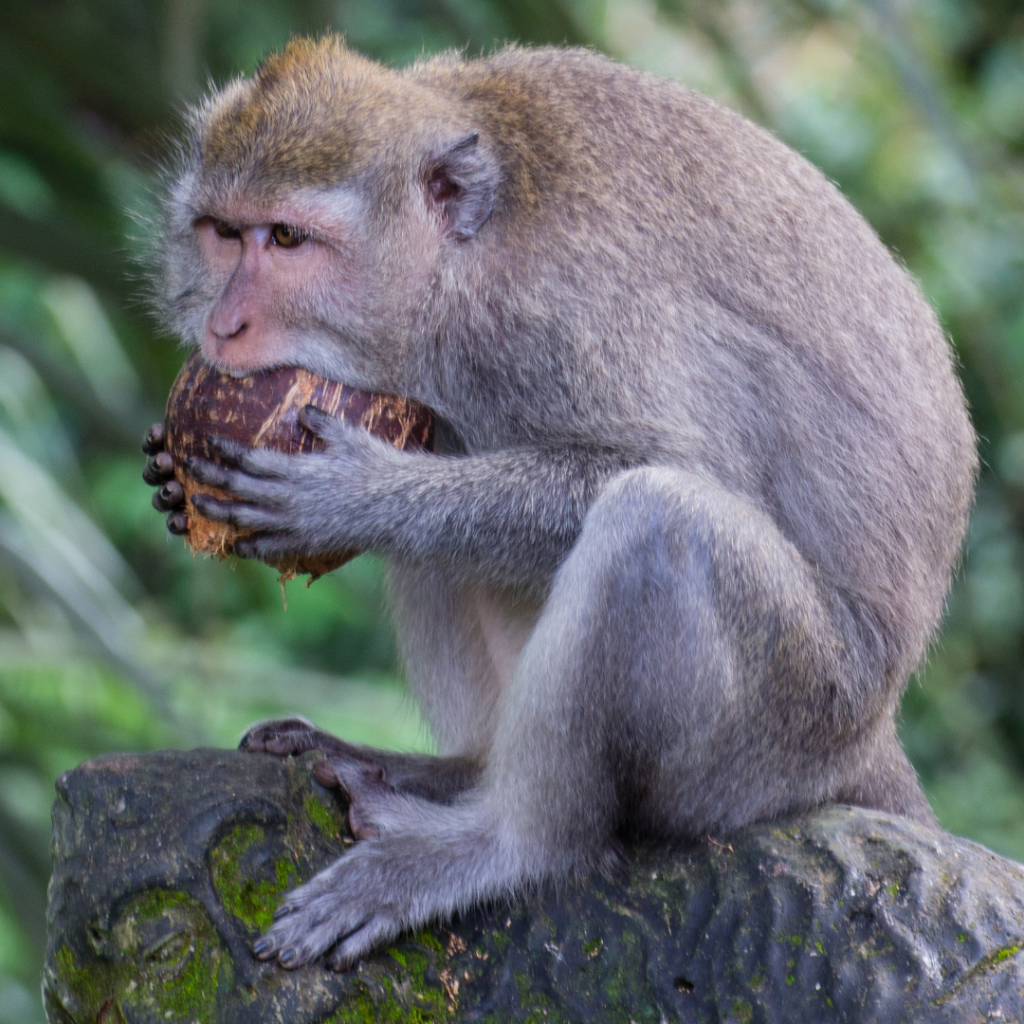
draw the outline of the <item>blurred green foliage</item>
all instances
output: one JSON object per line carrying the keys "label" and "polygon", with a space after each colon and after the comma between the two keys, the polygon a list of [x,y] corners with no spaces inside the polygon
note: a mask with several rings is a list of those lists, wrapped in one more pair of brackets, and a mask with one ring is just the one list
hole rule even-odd
{"label": "blurred green foliage", "polygon": [[922,282],[954,340],[980,435],[985,466],[967,554],[939,643],[904,703],[903,736],[944,826],[1024,860],[1024,8],[1014,0],[37,0],[0,5],[0,275],[0,1023],[42,1021],[37,993],[47,866],[48,813],[54,776],[100,751],[202,743],[230,744],[250,720],[297,709],[351,739],[408,747],[430,744],[400,687],[377,563],[366,556],[308,590],[291,584],[286,612],[274,574],[263,566],[195,561],[165,534],[142,479],[138,440],[159,411],[182,354],[152,327],[137,279],[157,169],[181,105],[198,96],[203,84],[244,72],[294,33],[341,29],[355,48],[396,64],[448,46],[483,51],[503,41],[581,43],[704,90],[773,129],[832,176]]}

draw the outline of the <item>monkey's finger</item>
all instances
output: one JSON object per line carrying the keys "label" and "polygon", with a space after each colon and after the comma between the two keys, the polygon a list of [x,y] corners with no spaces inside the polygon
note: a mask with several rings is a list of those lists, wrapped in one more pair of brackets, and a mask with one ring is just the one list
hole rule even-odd
{"label": "monkey's finger", "polygon": [[152,504],[157,511],[164,512],[170,512],[182,505],[184,501],[184,491],[180,483],[175,479],[171,479],[153,495]]}
{"label": "monkey's finger", "polygon": [[270,959],[276,956],[282,966],[290,969],[312,961],[333,945],[339,936],[345,936],[361,928],[370,915],[358,908],[340,906],[336,892],[317,892],[314,882],[314,893],[301,890],[292,891],[274,914],[275,924],[253,945],[253,952],[260,959]]}
{"label": "monkey's finger", "polygon": [[300,411],[298,417],[300,425],[322,438],[328,435],[332,426],[340,422],[313,405],[306,405]]}
{"label": "monkey's finger", "polygon": [[167,517],[166,524],[169,533],[179,536],[187,534],[188,524],[187,513],[183,510],[179,510],[174,512]]}
{"label": "monkey's finger", "polygon": [[169,479],[174,473],[174,462],[172,456],[167,451],[160,451],[148,462],[143,471],[143,478],[146,483],[152,486],[158,485]]}
{"label": "monkey's finger", "polygon": [[148,430],[142,444],[142,451],[148,455],[155,455],[164,449],[165,440],[164,427],[163,423],[155,423]]}
{"label": "monkey's finger", "polygon": [[279,509],[283,507],[285,495],[277,490],[279,486],[266,478],[253,476],[244,471],[226,466],[204,459],[187,459],[184,464],[185,472],[197,482],[229,492],[235,497],[244,502],[251,502],[267,509]]}
{"label": "monkey's finger", "polygon": [[[191,499],[192,506],[199,514],[208,519],[229,524],[241,529],[262,530],[272,529],[278,525],[276,516],[264,509],[238,501],[224,501],[205,494],[194,494]],[[236,553],[243,554],[235,543],[233,547]]]}
{"label": "monkey's finger", "polygon": [[296,540],[285,535],[269,532],[263,532],[242,538],[232,543],[233,551],[241,557],[272,563],[282,560],[288,557],[305,554]]}
{"label": "monkey's finger", "polygon": [[229,439],[212,435],[207,438],[208,446],[219,458],[221,462],[241,469],[250,475],[265,478],[286,478],[293,475],[291,456],[269,449],[251,448]]}
{"label": "monkey's finger", "polygon": [[308,404],[299,413],[299,423],[311,431],[323,440],[329,448],[331,444],[368,445],[388,444],[373,434],[341,419],[330,416],[314,406]]}

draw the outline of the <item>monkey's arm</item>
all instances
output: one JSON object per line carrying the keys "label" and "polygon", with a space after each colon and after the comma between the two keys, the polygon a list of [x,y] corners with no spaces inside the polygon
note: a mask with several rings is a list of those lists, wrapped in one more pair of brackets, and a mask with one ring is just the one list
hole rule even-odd
{"label": "monkey's arm", "polygon": [[374,550],[399,558],[464,567],[470,574],[505,585],[528,585],[546,582],[575,542],[587,510],[603,483],[623,465],[615,455],[566,448],[554,451],[514,450],[455,458],[398,451],[364,431],[341,424],[314,409],[307,409],[302,419],[327,442],[323,454],[291,456],[223,441],[214,444],[224,464],[198,460],[188,462],[187,471],[202,483],[227,490],[239,499],[232,503],[197,494],[192,502],[202,515],[257,532],[233,545],[238,555],[272,561],[288,554],[310,554],[349,549]]}

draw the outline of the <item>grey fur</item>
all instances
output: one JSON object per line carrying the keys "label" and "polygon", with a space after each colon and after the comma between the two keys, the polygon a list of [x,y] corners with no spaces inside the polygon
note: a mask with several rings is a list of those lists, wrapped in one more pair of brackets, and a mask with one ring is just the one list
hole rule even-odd
{"label": "grey fur", "polygon": [[[364,147],[359,173],[339,167],[337,184],[363,195],[379,289],[356,311],[296,309],[297,359],[324,374],[422,399],[451,424],[453,455],[407,454],[313,414],[327,452],[313,457],[225,448],[234,469],[198,464],[199,477],[234,492],[240,502],[196,501],[205,514],[260,531],[244,549],[255,558],[357,547],[385,554],[408,676],[447,762],[431,763],[322,743],[368,839],[290,897],[256,953],[295,967],[333,948],[332,963],[342,968],[400,931],[474,902],[595,866],[620,834],[685,838],[840,799],[929,819],[931,815],[892,724],[900,694],[935,630],[966,526],[976,468],[975,442],[945,336],[913,281],[844,198],[816,169],[760,128],[698,94],[581,51],[508,49],[477,62],[444,56],[397,73],[379,69],[372,116],[388,111],[386,138],[353,126]],[[496,183],[490,217],[444,243],[421,286],[410,224],[423,215],[422,167],[441,146],[472,133],[475,180]],[[168,209],[165,315],[190,341],[211,298],[186,227],[203,212],[206,113]],[[247,744],[280,752],[311,742],[307,726],[256,727]],[[238,170],[232,188],[259,187],[255,172]]]}

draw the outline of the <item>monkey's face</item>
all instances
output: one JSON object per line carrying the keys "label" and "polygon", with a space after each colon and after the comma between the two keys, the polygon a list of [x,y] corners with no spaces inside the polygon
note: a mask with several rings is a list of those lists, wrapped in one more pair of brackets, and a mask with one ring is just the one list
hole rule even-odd
{"label": "monkey's face", "polygon": [[274,189],[269,196],[257,190],[222,193],[199,174],[175,210],[179,226],[167,248],[167,277],[178,297],[167,303],[173,327],[219,369],[240,375],[271,366],[300,365],[334,379],[376,390],[401,388],[403,367],[413,362],[443,251],[458,246],[448,214],[452,203],[451,186],[406,157],[401,167],[383,165],[361,182],[318,189]]}
{"label": "monkey's face", "polygon": [[415,309],[421,306],[442,237],[441,225],[431,214],[429,196],[422,188],[403,197],[401,216],[382,217],[371,193],[352,186],[298,190],[277,189],[271,196],[214,189],[198,174],[172,211],[178,226],[169,233],[165,272],[170,298],[167,304],[171,324],[184,340],[199,347],[208,361],[225,371],[241,375],[270,366],[299,365],[350,384],[379,387],[393,382],[385,378],[401,362]]}
{"label": "monkey's face", "polygon": [[438,323],[438,282],[450,282],[444,266],[460,258],[494,209],[500,174],[494,152],[476,128],[473,111],[457,107],[434,90],[350,53],[336,38],[313,43],[300,40],[263,64],[252,79],[240,80],[213,95],[192,114],[192,131],[182,165],[168,197],[160,286],[165,322],[220,369],[240,375],[271,366],[296,365],[367,390],[412,394],[406,388],[424,377],[414,369]]}
{"label": "monkey's face", "polygon": [[[195,323],[202,352],[211,363],[230,372],[242,374],[274,365],[321,363],[327,358],[341,363],[358,358],[358,346],[344,342],[361,334],[377,305],[378,284],[373,271],[379,255],[369,243],[361,204],[343,191],[314,198],[293,197],[264,205],[229,202],[212,203],[198,210],[192,226],[201,272],[201,323]],[[343,365],[332,367],[336,375],[350,368]]]}

